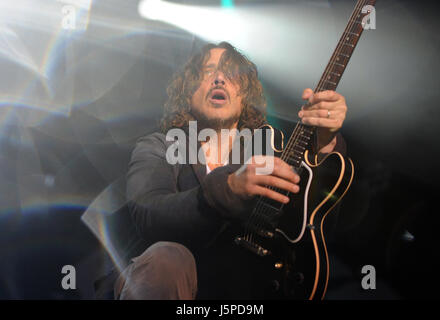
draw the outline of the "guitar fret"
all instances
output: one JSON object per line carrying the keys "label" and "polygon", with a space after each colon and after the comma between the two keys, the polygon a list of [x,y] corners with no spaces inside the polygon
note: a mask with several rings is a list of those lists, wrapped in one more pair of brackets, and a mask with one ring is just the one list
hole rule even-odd
{"label": "guitar fret", "polygon": [[269,204],[265,201],[261,201],[261,202],[265,207],[269,208],[278,212],[280,211],[280,208],[277,208]]}
{"label": "guitar fret", "polygon": [[291,165],[296,166],[294,167],[299,167],[301,162],[296,160],[285,159],[288,161],[285,161]]}
{"label": "guitar fret", "polygon": [[347,58],[350,58],[350,56],[346,54],[342,53],[337,54]]}
{"label": "guitar fret", "polygon": [[337,85],[337,83],[327,80],[323,81],[329,83],[333,85]]}
{"label": "guitar fret", "polygon": [[[273,216],[274,210],[276,214],[277,213],[279,212],[281,208],[274,208],[276,207],[271,205],[267,202],[272,202],[272,199],[262,198],[261,197],[260,204],[265,208],[270,210],[264,212],[263,213],[261,209],[257,214],[259,219],[259,228],[264,227],[260,224],[263,223],[266,225],[270,225],[270,220]],[[276,188],[268,187],[270,188],[277,192],[278,192],[278,188]],[[255,224],[254,227],[258,227]]]}
{"label": "guitar fret", "polygon": [[302,135],[305,133],[309,134],[310,136],[313,132],[310,130],[304,129],[299,133]]}
{"label": "guitar fret", "polygon": [[350,43],[343,43],[343,45],[346,45],[351,47],[354,48],[354,45]]}
{"label": "guitar fret", "polygon": [[297,160],[301,160],[302,158],[302,154],[300,155],[296,155],[292,153],[290,153],[289,156],[290,157],[293,159]]}
{"label": "guitar fret", "polygon": [[291,159],[287,162],[293,166],[298,167],[302,166],[301,165],[302,160]]}
{"label": "guitar fret", "polygon": [[351,32],[346,31],[348,32],[345,33],[349,34],[354,35],[358,37],[359,37],[359,34]]}
{"label": "guitar fret", "polygon": [[293,158],[299,160],[301,160],[303,156],[304,152],[304,150],[302,151],[294,150],[299,153],[294,155],[292,153],[292,156]]}
{"label": "guitar fret", "polygon": [[304,152],[302,151],[306,149],[300,150],[293,149],[297,146],[293,146],[291,149],[291,151],[289,153],[293,155],[297,155],[296,154],[300,157],[302,156]]}
{"label": "guitar fret", "polygon": [[298,153],[300,154],[292,154],[292,155],[295,159],[300,160],[302,159],[303,152]]}
{"label": "guitar fret", "polygon": [[338,63],[334,62],[334,64],[342,67],[345,68],[345,65]]}
{"label": "guitar fret", "polygon": [[341,74],[333,72],[330,72],[330,73],[335,75],[339,77],[341,76]]}
{"label": "guitar fret", "polygon": [[288,157],[293,160],[300,160],[302,159],[302,155],[300,156],[296,155],[292,153],[287,154]]}

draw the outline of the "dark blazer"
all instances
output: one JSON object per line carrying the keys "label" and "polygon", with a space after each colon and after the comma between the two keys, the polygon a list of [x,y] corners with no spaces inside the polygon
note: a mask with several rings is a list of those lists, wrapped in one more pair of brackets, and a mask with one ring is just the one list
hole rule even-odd
{"label": "dark blazer", "polygon": [[139,139],[133,152],[127,176],[127,195],[128,207],[134,223],[140,235],[151,241],[177,241],[187,246],[192,250],[199,250],[221,227],[224,219],[232,218],[245,210],[247,203],[233,194],[227,183],[227,179],[230,174],[238,169],[240,165],[228,165],[215,169],[207,176],[205,164],[169,164],[166,159],[166,151],[173,142],[166,141],[165,135],[160,133],[155,133]]}

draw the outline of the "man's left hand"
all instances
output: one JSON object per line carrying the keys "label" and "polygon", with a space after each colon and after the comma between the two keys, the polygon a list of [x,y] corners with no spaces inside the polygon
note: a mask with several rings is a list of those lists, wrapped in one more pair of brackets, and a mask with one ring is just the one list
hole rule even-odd
{"label": "man's left hand", "polygon": [[342,126],[346,116],[347,108],[345,98],[340,94],[334,91],[328,90],[315,93],[310,88],[304,90],[302,97],[304,100],[308,100],[308,103],[302,107],[298,115],[301,119],[302,123],[318,127],[318,150],[323,148],[332,143],[334,143],[335,135]]}

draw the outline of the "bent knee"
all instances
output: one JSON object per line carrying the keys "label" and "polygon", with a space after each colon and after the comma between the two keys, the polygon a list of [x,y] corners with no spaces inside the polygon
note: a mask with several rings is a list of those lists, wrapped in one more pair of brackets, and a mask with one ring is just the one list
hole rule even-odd
{"label": "bent knee", "polygon": [[132,259],[134,263],[139,264],[149,263],[150,264],[157,264],[166,266],[170,267],[182,265],[193,264],[195,265],[195,260],[193,255],[190,250],[181,244],[174,242],[170,242],[162,241],[155,243],[145,250],[141,255],[137,257]]}
{"label": "bent knee", "polygon": [[189,249],[179,243],[169,242],[158,242],[152,245],[139,256],[133,259],[133,263],[130,267],[128,285],[130,292],[130,296],[145,297],[152,297],[160,299],[165,298],[175,298],[194,299],[197,288],[197,275],[195,259]]}
{"label": "bent knee", "polygon": [[196,263],[193,254],[184,246],[178,243],[172,242],[158,242],[152,245],[139,256],[133,259],[133,273],[141,277],[145,275],[152,281],[151,279],[155,279],[155,281],[167,282],[171,281],[173,282],[177,279],[182,277],[194,279],[196,278]]}

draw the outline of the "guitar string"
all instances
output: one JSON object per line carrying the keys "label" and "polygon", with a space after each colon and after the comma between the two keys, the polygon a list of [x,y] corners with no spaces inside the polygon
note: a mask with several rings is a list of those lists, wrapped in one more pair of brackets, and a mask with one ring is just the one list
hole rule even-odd
{"label": "guitar string", "polygon": [[[361,14],[360,7],[364,7],[368,0],[360,0],[356,5],[350,18],[349,22],[341,37],[341,41],[339,41],[337,47],[334,52],[325,70],[323,75],[317,85],[315,92],[320,92],[323,88],[323,84],[327,81],[326,79],[333,68],[332,67],[336,62],[332,63],[333,58],[343,53],[347,55],[347,51],[343,49],[344,45],[344,37],[348,35],[348,32],[354,33],[353,27],[355,23],[359,23],[355,16]],[[268,208],[264,203],[264,198],[260,196],[251,216],[248,220],[246,231],[245,239],[249,241],[253,241],[253,235],[254,233],[249,226],[252,225],[259,229],[261,225],[265,223],[264,219],[269,218],[271,209]],[[289,157],[294,154],[298,139],[300,130],[298,129],[307,129],[303,124],[297,123],[291,136],[286,146],[286,152],[283,152],[280,158],[284,160],[288,159],[293,160]],[[280,188],[268,187],[270,190],[281,191]],[[356,32],[358,35],[358,42],[362,29],[360,32]],[[303,156],[305,148],[304,150],[300,151],[300,155]],[[284,205],[282,204],[280,209],[275,211],[281,211]],[[308,127],[315,131],[316,127]],[[288,197],[290,192],[286,192]],[[258,220],[255,222],[252,220]],[[299,160],[293,159],[297,161]]]}
{"label": "guitar string", "polygon": [[[253,241],[253,237],[254,233],[251,226],[255,226],[258,230],[262,224],[261,219],[263,219],[262,214],[266,219],[270,210],[263,202],[264,197],[260,196],[251,216],[248,220],[245,239],[249,241]],[[300,131],[296,129],[300,128],[298,122],[286,146],[286,149],[292,150],[291,143],[296,140],[296,139],[300,133]],[[289,152],[282,154],[281,159],[285,155],[289,156]],[[270,190],[273,190],[273,187],[269,187]],[[257,223],[254,222],[256,219]],[[278,211],[282,209],[281,207]]]}
{"label": "guitar string", "polygon": [[[348,36],[348,33],[356,33],[358,37],[357,41],[355,38],[356,44],[359,39],[361,34],[362,34],[363,29],[361,25],[361,21],[355,19],[358,17],[353,17],[356,15],[354,10],[350,19],[349,25],[351,25],[349,28],[347,25],[346,31],[342,34],[341,39],[342,39],[346,36]],[[330,68],[326,68],[325,76],[321,77],[320,83],[321,85],[321,82],[326,82],[328,79],[329,74],[331,68],[338,62],[334,61],[330,61],[328,67],[332,67]],[[360,4],[360,8],[357,8],[357,14],[358,16],[362,16],[362,12],[358,9],[362,9],[365,5],[369,3],[370,0],[363,0],[364,2]],[[357,32],[352,32],[358,30],[352,30],[353,27],[359,27],[360,25],[361,29]],[[338,55],[342,52],[346,54],[347,52],[342,49],[341,49]],[[354,47],[352,47],[351,52],[355,51],[354,50]],[[341,44],[341,48],[343,48],[344,44]],[[332,58],[337,55],[333,54]],[[346,65],[342,68],[345,70]],[[350,49],[348,49],[348,53],[350,53]],[[343,75],[341,73],[339,77]],[[350,57],[351,59],[351,54]]]}

